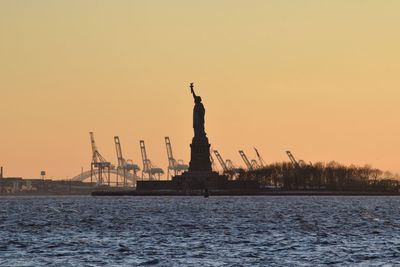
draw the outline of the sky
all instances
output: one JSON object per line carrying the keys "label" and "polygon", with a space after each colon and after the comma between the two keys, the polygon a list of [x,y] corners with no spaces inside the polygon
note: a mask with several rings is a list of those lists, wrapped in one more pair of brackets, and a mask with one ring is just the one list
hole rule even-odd
{"label": "sky", "polygon": [[257,147],[266,162],[288,161],[285,151],[290,149],[296,158],[311,162],[335,160],[344,164],[370,165],[385,170],[400,172],[400,126],[399,122],[400,72],[400,1],[341,0],[329,1],[312,0],[194,1],[180,0],[160,1],[97,1],[93,0],[43,1],[1,0],[0,6],[0,165],[5,167],[5,176],[39,177],[40,170],[46,170],[48,178],[59,179],[70,178],[90,168],[91,154],[89,132],[93,131],[101,154],[108,160],[117,163],[113,137],[120,136],[124,157],[142,165],[138,140],[145,140],[149,156],[155,165],[167,168],[167,159],[164,137],[170,136],[175,158],[189,161],[190,153],[189,145],[193,136],[192,121],[193,101],[188,84],[194,81],[196,93],[202,97],[206,110],[206,130],[213,149],[218,149],[224,158],[243,166],[238,150],[244,150],[250,158],[256,158],[252,147]]}

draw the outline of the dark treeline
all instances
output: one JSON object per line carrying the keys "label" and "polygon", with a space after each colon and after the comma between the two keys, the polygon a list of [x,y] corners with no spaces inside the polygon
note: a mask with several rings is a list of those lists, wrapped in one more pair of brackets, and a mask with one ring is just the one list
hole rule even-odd
{"label": "dark treeline", "polygon": [[250,171],[244,171],[239,174],[237,179],[244,180],[257,180],[261,186],[270,186],[287,190],[321,190],[344,191],[399,191],[399,187],[398,174],[394,175],[389,172],[384,172],[378,169],[373,168],[368,165],[361,167],[352,165],[348,166],[343,165],[333,161],[328,163],[302,164],[296,165],[286,162],[270,164],[270,165]]}

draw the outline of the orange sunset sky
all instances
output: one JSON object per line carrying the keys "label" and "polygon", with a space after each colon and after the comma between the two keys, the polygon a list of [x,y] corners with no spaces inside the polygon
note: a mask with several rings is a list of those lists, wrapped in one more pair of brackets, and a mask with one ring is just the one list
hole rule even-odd
{"label": "orange sunset sky", "polygon": [[139,139],[145,139],[150,159],[164,170],[168,164],[163,136],[170,136],[176,158],[189,160],[189,146],[192,136],[192,113],[193,103],[188,84],[194,81],[197,94],[202,96],[206,111],[206,130],[212,146],[238,165],[243,165],[237,150],[242,149],[254,159],[253,145],[258,148],[267,162],[287,161],[285,150],[290,149],[297,158],[312,162],[335,160],[345,164],[370,165],[385,170],[400,172],[400,105],[400,1],[339,0],[277,1],[207,1],[93,1],[70,0],[66,1],[35,1],[1,0],[0,5],[0,165],[4,166],[6,176],[38,177],[41,170],[46,170],[49,178],[70,178],[90,167],[91,153],[88,131],[93,131],[100,151],[106,159],[116,163],[113,135],[120,135],[124,156],[141,165]]}

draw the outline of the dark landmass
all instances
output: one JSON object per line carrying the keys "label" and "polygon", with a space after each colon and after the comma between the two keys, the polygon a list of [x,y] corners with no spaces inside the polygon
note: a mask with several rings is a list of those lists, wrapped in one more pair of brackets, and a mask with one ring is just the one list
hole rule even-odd
{"label": "dark landmass", "polygon": [[261,187],[272,186],[287,191],[295,190],[316,191],[343,191],[347,192],[351,191],[358,192],[399,192],[400,186],[399,177],[389,172],[385,172],[367,165],[361,167],[353,165],[347,166],[333,161],[328,163],[317,162],[313,164],[309,163],[294,164],[286,162],[270,164],[261,168],[241,172],[231,179],[250,181],[257,181]]}

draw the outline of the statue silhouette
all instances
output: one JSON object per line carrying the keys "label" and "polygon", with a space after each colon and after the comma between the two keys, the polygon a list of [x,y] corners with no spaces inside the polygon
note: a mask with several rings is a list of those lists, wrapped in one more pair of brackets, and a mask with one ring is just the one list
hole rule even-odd
{"label": "statue silhouette", "polygon": [[195,104],[193,112],[193,126],[194,130],[195,138],[201,138],[206,136],[205,129],[205,110],[201,97],[196,95],[194,91],[194,87],[192,82],[190,85],[192,96],[193,94]]}

